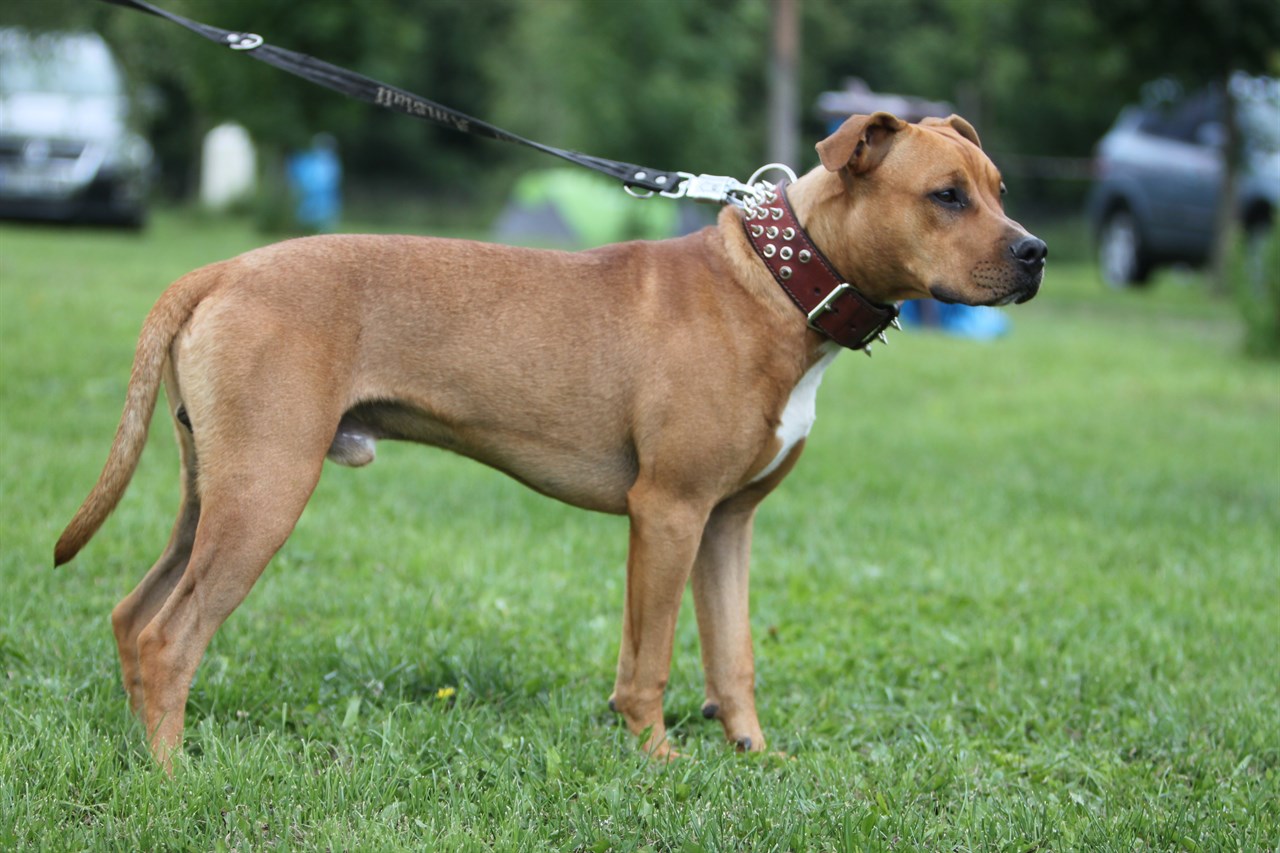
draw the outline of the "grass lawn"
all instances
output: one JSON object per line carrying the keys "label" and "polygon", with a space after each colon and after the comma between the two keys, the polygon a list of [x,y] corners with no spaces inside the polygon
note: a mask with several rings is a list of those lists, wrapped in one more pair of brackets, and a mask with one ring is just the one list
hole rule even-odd
{"label": "grass lawn", "polygon": [[1241,358],[1235,310],[1205,298],[1193,276],[1168,275],[1146,293],[1106,293],[1086,266],[1052,263],[1040,298],[1011,312],[1012,334],[989,344],[918,333],[899,334],[871,360],[848,353],[828,372],[808,450],[790,479],[761,507],[754,543],[753,610],[761,723],[781,757],[736,755],[699,712],[702,693],[692,606],[684,607],[666,708],[674,740],[693,759],[650,767],[607,706],[620,630],[627,523],[554,504],[479,466],[435,450],[386,443],[369,470],[329,468],[296,532],[212,644],[189,698],[187,758],[173,782],[155,770],[120,686],[107,614],[150,565],[168,535],[177,501],[176,452],[163,419],[125,501],[93,542],[71,566],[51,569],[52,544],[96,477],[116,425],[139,322],[164,285],[185,271],[263,242],[245,227],[166,214],[144,235],[4,225],[0,234],[0,849],[204,849],[233,848],[676,850],[1260,850],[1280,846],[1280,369]]}

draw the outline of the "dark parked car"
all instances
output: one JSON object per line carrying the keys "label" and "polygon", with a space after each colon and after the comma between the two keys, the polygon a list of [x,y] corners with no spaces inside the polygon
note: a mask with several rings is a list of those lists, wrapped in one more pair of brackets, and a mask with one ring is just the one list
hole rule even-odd
{"label": "dark parked car", "polygon": [[118,67],[106,43],[93,33],[52,33],[36,35],[17,29],[0,29],[0,217],[97,221],[136,227],[143,223],[153,156],[151,146],[127,125],[129,106]]}
{"label": "dark parked car", "polygon": [[[1115,286],[1142,285],[1157,266],[1174,263],[1202,264],[1209,259],[1212,249],[1216,211],[1221,194],[1225,145],[1224,100],[1221,91],[1207,90],[1163,106],[1127,107],[1096,147],[1096,180],[1089,203],[1089,214],[1096,233],[1099,265],[1104,280]],[[1267,233],[1280,200],[1280,80],[1235,75],[1230,84],[1237,103],[1244,155],[1237,189],[1238,215],[1254,242],[1260,243]]]}

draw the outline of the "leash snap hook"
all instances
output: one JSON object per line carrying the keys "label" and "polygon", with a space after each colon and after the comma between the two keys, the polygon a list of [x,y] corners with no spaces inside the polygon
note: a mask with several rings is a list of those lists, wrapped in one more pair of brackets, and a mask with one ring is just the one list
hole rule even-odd
{"label": "leash snap hook", "polygon": [[683,196],[693,200],[721,204],[730,204],[743,208],[750,202],[746,199],[756,196],[753,188],[740,182],[733,177],[706,174],[694,175],[690,174],[682,184]]}
{"label": "leash snap hook", "polygon": [[252,50],[260,46],[264,43],[264,39],[259,35],[255,33],[230,33],[225,37],[229,47],[234,50],[243,51]]}
{"label": "leash snap hook", "polygon": [[757,189],[741,183],[732,177],[706,174],[697,174],[681,171],[676,173],[680,179],[674,189],[657,191],[649,190],[637,190],[632,185],[624,184],[623,190],[633,198],[646,199],[659,195],[666,198],[677,199],[685,198],[695,201],[722,204],[731,204],[741,207],[746,206],[760,194]]}
{"label": "leash snap hook", "polygon": [[681,179],[674,189],[670,190],[661,191],[660,195],[667,198],[678,199],[686,197],[691,181],[696,180],[697,176],[687,172],[679,171],[675,174]]}

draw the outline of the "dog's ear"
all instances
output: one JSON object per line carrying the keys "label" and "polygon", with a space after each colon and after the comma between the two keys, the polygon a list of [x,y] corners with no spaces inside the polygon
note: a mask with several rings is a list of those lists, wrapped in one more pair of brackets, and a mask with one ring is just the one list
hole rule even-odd
{"label": "dog's ear", "polygon": [[972,125],[959,115],[953,114],[944,119],[932,117],[923,119],[920,124],[926,126],[948,126],[955,130],[960,135],[980,148],[982,147],[978,134]]}
{"label": "dog's ear", "polygon": [[907,126],[906,122],[887,112],[878,112],[869,116],[863,115],[850,116],[832,135],[818,143],[816,148],[823,166],[829,171],[836,172],[847,166],[853,174],[860,174],[866,172],[878,165],[890,147],[896,133]]}

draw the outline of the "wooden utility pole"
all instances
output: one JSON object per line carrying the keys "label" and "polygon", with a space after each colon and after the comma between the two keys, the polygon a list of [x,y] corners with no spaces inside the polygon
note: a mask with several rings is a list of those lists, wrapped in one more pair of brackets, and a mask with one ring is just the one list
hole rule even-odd
{"label": "wooden utility pole", "polygon": [[798,63],[800,44],[799,0],[772,0],[772,37],[769,80],[769,144],[768,161],[782,163],[798,169],[797,157],[799,128],[798,83]]}

